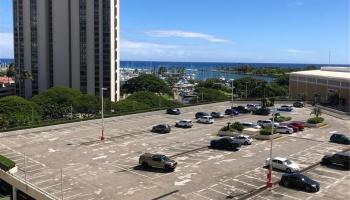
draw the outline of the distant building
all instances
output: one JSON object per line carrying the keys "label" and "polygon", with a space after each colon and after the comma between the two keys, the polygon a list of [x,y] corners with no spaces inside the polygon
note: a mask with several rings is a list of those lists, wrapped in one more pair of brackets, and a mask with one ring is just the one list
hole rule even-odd
{"label": "distant building", "polygon": [[291,73],[290,76],[289,86],[289,90],[291,98],[304,98],[308,101],[315,101],[322,104],[328,104],[346,111],[350,111],[350,105],[349,107],[350,97],[350,67],[323,67],[319,70],[301,71]]}
{"label": "distant building", "polygon": [[16,90],[19,95],[27,98],[44,91],[51,87],[58,86],[64,86],[74,88],[86,93],[95,95],[99,95],[102,87],[109,89],[104,92],[105,96],[109,96],[112,101],[119,100],[119,46],[119,0],[13,0],[14,26],[15,66],[19,75],[25,72],[31,72],[33,80],[23,80],[17,81]]}

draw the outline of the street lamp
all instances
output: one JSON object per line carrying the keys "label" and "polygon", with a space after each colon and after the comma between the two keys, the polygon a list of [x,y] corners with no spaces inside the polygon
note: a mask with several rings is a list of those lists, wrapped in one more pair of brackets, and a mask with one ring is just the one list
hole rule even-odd
{"label": "street lamp", "polygon": [[272,137],[273,139],[272,135],[274,134],[274,122],[276,113],[274,112],[276,111],[275,106],[272,114],[271,134],[270,141],[270,157],[268,169],[267,179],[268,179],[266,184],[268,185],[265,185],[269,188],[271,188],[273,184],[272,181],[272,150],[273,142]]}
{"label": "street lamp", "polygon": [[106,90],[107,90],[107,88],[103,88],[102,86],[101,91],[101,100],[102,98],[101,103],[101,123],[102,121],[101,126],[102,124],[101,131],[101,141],[103,141],[105,139],[104,134],[104,103],[103,96],[104,98],[103,91]]}

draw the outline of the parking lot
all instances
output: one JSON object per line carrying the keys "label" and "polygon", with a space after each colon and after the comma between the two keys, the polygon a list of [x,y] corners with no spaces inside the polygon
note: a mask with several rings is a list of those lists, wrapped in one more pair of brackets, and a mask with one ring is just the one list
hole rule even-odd
{"label": "parking lot", "polygon": [[[232,104],[228,102],[182,108],[182,115],[168,115],[161,111],[109,118],[105,120],[106,141],[100,142],[101,126],[100,120],[88,121],[29,130],[17,135],[0,137],[0,154],[8,157],[15,161],[20,169],[17,175],[23,178],[26,170],[26,177],[27,181],[56,196],[61,198],[61,167],[63,172],[63,199],[128,199],[185,199],[200,200],[239,199],[266,184],[267,169],[262,167],[270,151],[270,141],[254,141],[252,145],[244,146],[238,151],[225,151],[208,148],[210,141],[216,137],[218,130],[229,122],[242,121],[255,122],[260,119],[268,119],[270,116],[259,116],[247,114],[219,119],[212,124],[203,124],[195,123],[191,129],[173,128],[169,134],[160,134],[149,132],[154,124],[165,123],[174,125],[177,120],[186,119],[193,119],[196,112],[201,111],[218,111],[222,112]],[[319,128],[311,129],[307,128],[303,131],[289,135],[285,135],[273,141],[273,155],[286,157],[298,163],[302,169],[319,162],[323,155],[345,150],[348,146],[328,142],[332,131],[338,131],[349,135],[350,122],[327,115],[323,115],[329,125]],[[331,191],[338,190],[339,199],[349,197],[349,192],[345,189],[349,187],[349,171],[321,166],[317,166],[305,173],[321,182],[321,191],[314,194],[278,187],[270,191],[264,191],[251,199],[329,199]],[[146,152],[165,154],[178,162],[178,166],[174,172],[152,169],[143,169],[138,164],[139,155]],[[310,108],[298,108],[291,112],[282,113],[286,116],[290,116],[295,120],[305,121],[310,115]],[[273,180],[278,181],[283,172],[273,171]],[[24,166],[24,156],[26,161]]]}

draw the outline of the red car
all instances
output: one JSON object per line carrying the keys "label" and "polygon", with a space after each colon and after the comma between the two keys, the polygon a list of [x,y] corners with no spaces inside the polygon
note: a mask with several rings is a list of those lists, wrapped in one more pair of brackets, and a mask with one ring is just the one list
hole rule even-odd
{"label": "red car", "polygon": [[305,125],[304,127],[304,122],[292,122],[288,124],[294,126],[298,127],[299,131],[305,130],[304,129]]}
{"label": "red car", "polygon": [[294,133],[299,131],[299,127],[294,125],[292,125],[289,123],[282,123],[279,125],[287,126],[291,128],[292,128]]}

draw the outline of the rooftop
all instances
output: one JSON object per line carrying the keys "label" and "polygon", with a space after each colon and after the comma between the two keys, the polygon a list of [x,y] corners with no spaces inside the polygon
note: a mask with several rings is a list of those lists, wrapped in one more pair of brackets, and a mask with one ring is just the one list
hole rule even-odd
{"label": "rooftop", "polygon": [[333,78],[345,80],[350,81],[350,67],[330,67],[326,66],[328,67],[323,67],[319,70],[300,71],[290,73],[293,75],[297,75],[314,76],[328,78]]}

